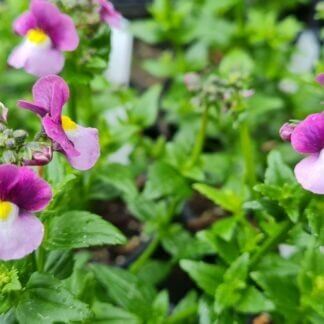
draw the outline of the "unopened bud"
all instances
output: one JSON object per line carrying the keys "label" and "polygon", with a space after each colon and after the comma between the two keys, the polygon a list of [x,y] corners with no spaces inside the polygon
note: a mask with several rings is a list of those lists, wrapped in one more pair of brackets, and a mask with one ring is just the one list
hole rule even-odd
{"label": "unopened bud", "polygon": [[7,163],[11,164],[16,162],[17,161],[17,157],[14,151],[8,150],[3,152],[2,157],[3,163]]}
{"label": "unopened bud", "polygon": [[11,137],[12,137],[13,133],[12,129],[6,129],[3,131],[3,135],[8,138]]}
{"label": "unopened bud", "polygon": [[53,151],[51,146],[46,144],[46,145],[41,144],[37,146],[39,147],[35,147],[31,149],[31,153],[32,157],[30,160],[26,160],[25,159],[24,164],[30,166],[42,166],[48,164],[52,159],[53,155]]}
{"label": "unopened bud", "polygon": [[5,144],[6,148],[11,149],[13,149],[16,145],[16,143],[14,139],[12,138],[7,139],[5,140]]}
{"label": "unopened bud", "polygon": [[289,123],[285,123],[280,129],[279,132],[281,139],[284,141],[290,142],[291,138],[291,136],[296,126],[296,124]]}
{"label": "unopened bud", "polygon": [[184,75],[184,82],[186,86],[189,91],[194,91],[198,90],[201,85],[201,80],[200,76],[196,73],[191,72],[193,73],[188,73]]}
{"label": "unopened bud", "polygon": [[17,144],[23,144],[28,135],[28,133],[26,131],[22,130],[15,130],[13,133],[13,137],[15,140]]}

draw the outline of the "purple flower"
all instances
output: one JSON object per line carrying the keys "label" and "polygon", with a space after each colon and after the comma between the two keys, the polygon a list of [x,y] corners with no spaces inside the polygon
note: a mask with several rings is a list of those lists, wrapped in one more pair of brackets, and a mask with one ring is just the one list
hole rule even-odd
{"label": "purple flower", "polygon": [[95,0],[100,6],[99,12],[101,20],[106,23],[110,26],[112,27],[119,28],[121,27],[122,19],[123,19],[121,14],[116,10],[111,2],[106,0]]}
{"label": "purple flower", "polygon": [[303,188],[317,194],[324,194],[324,119],[324,113],[316,113],[308,116],[295,127],[291,134],[291,144],[295,151],[301,154],[305,154],[309,155],[296,165],[295,170],[295,174],[297,181],[301,184]]}
{"label": "purple flower", "polygon": [[66,83],[61,77],[54,75],[49,75],[38,80],[33,87],[33,96],[34,102],[22,101],[21,99],[18,103],[21,108],[27,109],[32,111],[40,116],[42,120],[42,125],[46,134],[52,141],[55,150],[63,153],[74,168],[80,170],[87,170],[94,166],[100,155],[100,149],[97,129],[93,128],[86,128],[79,125],[74,122],[67,116],[62,116],[62,108],[69,98],[69,89]]}
{"label": "purple flower", "polygon": [[76,49],[79,43],[79,38],[73,21],[67,14],[62,14],[56,6],[44,0],[31,0],[30,10],[24,13],[15,20],[13,27],[16,33],[24,38],[24,41],[17,47],[13,51],[8,60],[8,63],[15,68],[23,68],[29,73],[38,76],[43,76],[49,74],[57,74],[63,69],[64,63],[64,58],[63,51],[72,51]]}
{"label": "purple flower", "polygon": [[52,192],[50,186],[28,167],[18,167],[13,165],[5,164],[0,166],[0,260],[12,260],[22,258],[37,249],[43,240],[44,232],[44,228],[41,222],[33,213],[43,210],[48,204],[52,197]]}
{"label": "purple flower", "polygon": [[317,75],[316,80],[320,85],[324,86],[324,73],[319,73],[321,74]]}

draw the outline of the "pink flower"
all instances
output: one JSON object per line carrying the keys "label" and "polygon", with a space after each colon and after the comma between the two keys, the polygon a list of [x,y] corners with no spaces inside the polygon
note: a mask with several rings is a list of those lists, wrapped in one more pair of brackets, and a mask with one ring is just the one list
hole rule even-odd
{"label": "pink flower", "polygon": [[52,192],[50,186],[28,167],[19,167],[12,165],[5,164],[0,166],[0,260],[12,260],[22,258],[37,249],[43,240],[44,233],[44,229],[43,225],[40,221],[33,213],[43,210],[48,204],[52,197]]}
{"label": "pink flower", "polygon": [[289,123],[285,123],[280,129],[279,132],[281,139],[284,141],[290,142],[291,138],[291,136],[296,126],[296,124]]}
{"label": "pink flower", "polygon": [[62,14],[56,6],[44,0],[31,0],[30,10],[24,13],[15,20],[13,27],[16,33],[24,38],[23,42],[17,47],[13,51],[7,62],[16,69],[23,68],[29,73],[38,76],[43,76],[49,74],[58,74],[63,68],[65,59],[62,51],[72,51],[76,49],[79,43],[79,38],[74,24],[71,18],[67,14]]}
{"label": "pink flower", "polygon": [[99,5],[100,6],[99,11],[100,17],[102,21],[106,23],[110,26],[112,27],[119,28],[121,27],[122,20],[123,18],[121,14],[116,10],[111,2],[106,0],[95,0]]}
{"label": "pink flower", "polygon": [[41,117],[44,130],[46,134],[52,141],[55,149],[65,155],[72,167],[79,170],[87,170],[93,167],[100,155],[100,149],[97,129],[91,128],[86,128],[79,125],[72,121],[69,117],[62,115],[62,108],[69,98],[69,89],[66,83],[61,77],[54,75],[49,75],[38,80],[33,87],[33,97],[34,101],[30,102],[21,100],[18,103],[21,108],[27,109],[32,111]]}
{"label": "pink flower", "polygon": [[297,164],[294,171],[298,182],[302,185],[303,188],[317,194],[324,194],[324,113],[316,113],[308,116],[293,129],[290,136],[292,146],[297,153],[309,155]]}
{"label": "pink flower", "polygon": [[324,73],[319,73],[321,74],[317,75],[316,80],[320,85],[324,86]]}

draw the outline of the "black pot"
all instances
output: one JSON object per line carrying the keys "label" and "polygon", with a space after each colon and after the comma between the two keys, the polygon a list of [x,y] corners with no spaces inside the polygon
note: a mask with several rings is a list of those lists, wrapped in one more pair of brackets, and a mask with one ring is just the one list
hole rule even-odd
{"label": "black pot", "polygon": [[147,6],[153,1],[151,0],[112,0],[111,2],[113,3],[116,8],[117,9],[127,18],[131,19],[136,18],[142,18],[148,15]]}

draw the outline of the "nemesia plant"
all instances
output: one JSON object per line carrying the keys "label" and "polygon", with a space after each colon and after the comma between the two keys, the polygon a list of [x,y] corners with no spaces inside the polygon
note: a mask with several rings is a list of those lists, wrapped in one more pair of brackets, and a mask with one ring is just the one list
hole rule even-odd
{"label": "nemesia plant", "polygon": [[55,5],[45,0],[32,0],[30,4],[29,10],[16,19],[13,26],[15,32],[24,38],[23,42],[15,48],[8,59],[8,63],[15,68],[24,68],[26,72],[38,76],[43,76],[49,74],[58,74],[63,69],[65,60],[63,51],[74,51],[77,47],[79,43],[79,38],[73,21],[68,15],[61,13]]}
{"label": "nemesia plant", "polygon": [[97,129],[83,127],[78,125],[67,116],[61,114],[64,104],[69,100],[69,89],[66,83],[61,77],[53,75],[49,75],[38,80],[33,87],[33,102],[20,100],[18,104],[22,108],[30,110],[41,117],[42,126],[46,135],[53,141],[53,149],[62,153],[66,156],[71,165],[78,170],[87,170],[93,167],[100,155],[98,133]]}

